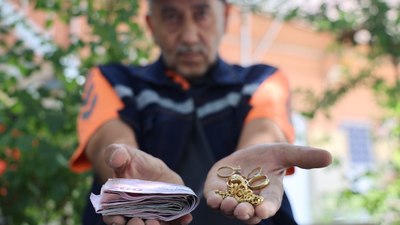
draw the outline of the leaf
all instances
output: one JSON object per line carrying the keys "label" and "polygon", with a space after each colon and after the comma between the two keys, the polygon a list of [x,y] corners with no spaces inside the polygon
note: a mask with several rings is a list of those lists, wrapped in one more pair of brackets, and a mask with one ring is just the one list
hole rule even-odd
{"label": "leaf", "polygon": [[[17,148],[21,150],[21,158],[16,164],[16,169],[7,171],[0,179],[0,189],[4,187],[8,189],[8,196],[0,196],[0,211],[4,219],[4,224],[65,224],[65,221],[73,221],[69,224],[79,224],[86,197],[92,179],[90,173],[80,174],[72,174],[68,167],[68,158],[77,144],[76,121],[81,100],[80,95],[82,84],[75,79],[66,79],[65,72],[70,65],[62,63],[64,58],[71,55],[80,57],[80,63],[77,68],[81,76],[86,75],[89,68],[100,63],[123,60],[136,61],[130,58],[126,49],[142,48],[145,53],[149,47],[137,44],[144,38],[141,27],[131,21],[133,17],[137,12],[138,1],[131,0],[126,2],[120,1],[102,2],[91,0],[78,1],[46,0],[29,1],[36,11],[44,14],[44,29],[53,27],[55,22],[60,19],[67,24],[76,19],[76,15],[83,15],[82,20],[91,25],[92,30],[85,30],[85,35],[76,35],[71,38],[70,46],[63,48],[54,44],[54,50],[49,52],[42,56],[34,54],[34,50],[25,45],[24,41],[18,39],[11,43],[4,40],[5,35],[13,34],[13,27],[24,24],[24,20],[18,21],[10,26],[4,26],[3,19],[0,15],[0,64],[6,63],[10,68],[14,68],[11,72],[0,69],[0,95],[4,92],[9,100],[6,105],[4,98],[0,97],[0,122],[8,128],[6,132],[0,134],[0,158],[5,155],[3,150],[7,147]],[[30,84],[21,88],[20,79],[29,80],[40,69],[52,75],[52,81],[47,81],[37,87]],[[117,31],[118,26],[129,23],[130,32],[123,35],[124,41],[120,41],[122,36]],[[42,105],[44,99],[51,99],[58,103],[58,108],[46,107]],[[106,48],[106,52],[102,54],[96,54],[96,50],[99,46]],[[46,85],[54,81],[58,83],[57,87],[50,88]],[[74,213],[64,210],[69,205],[73,205]],[[12,129],[20,132],[18,136],[13,136]],[[41,43],[50,43],[42,38]],[[144,53],[140,57],[148,57]],[[41,40],[41,35],[36,36]]]}
{"label": "leaf", "polygon": [[17,138],[16,139],[16,146],[19,150],[23,152],[27,152],[31,151],[32,147],[33,137],[29,135],[23,135]]}

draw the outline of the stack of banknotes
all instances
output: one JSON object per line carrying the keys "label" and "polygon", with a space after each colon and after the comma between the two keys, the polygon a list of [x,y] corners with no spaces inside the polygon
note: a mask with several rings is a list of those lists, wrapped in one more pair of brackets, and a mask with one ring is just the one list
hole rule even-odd
{"label": "stack of banknotes", "polygon": [[163,221],[170,221],[176,219],[193,211],[199,203],[199,199],[191,189],[185,186],[181,185],[159,182],[131,179],[115,178],[117,179],[109,179],[102,187],[100,195],[91,194],[90,199],[96,211],[104,216],[107,215],[121,215],[127,217],[135,217],[145,219],[155,219]]}

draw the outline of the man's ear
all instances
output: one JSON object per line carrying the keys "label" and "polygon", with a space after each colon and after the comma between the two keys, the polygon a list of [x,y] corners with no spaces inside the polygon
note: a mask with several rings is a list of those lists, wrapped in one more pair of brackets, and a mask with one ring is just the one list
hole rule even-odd
{"label": "man's ear", "polygon": [[149,30],[153,33],[154,29],[152,22],[151,16],[150,15],[146,15],[145,20],[146,20],[146,24]]}

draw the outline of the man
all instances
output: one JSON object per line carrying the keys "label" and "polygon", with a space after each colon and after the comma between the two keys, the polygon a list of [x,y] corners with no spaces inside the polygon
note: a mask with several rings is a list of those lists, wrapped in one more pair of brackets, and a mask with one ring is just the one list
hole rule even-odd
{"label": "man", "polygon": [[[282,188],[282,180],[287,170],[294,166],[305,168],[325,167],[331,163],[330,154],[323,150],[304,147],[298,147],[283,143],[292,142],[294,136],[288,111],[289,93],[287,81],[277,69],[262,64],[246,68],[227,64],[218,57],[218,48],[227,25],[229,6],[223,0],[151,0],[149,4],[149,11],[146,20],[155,42],[160,47],[162,54],[157,62],[144,67],[128,67],[121,65],[96,66],[91,72],[84,91],[84,102],[78,123],[80,146],[72,158],[72,166],[77,171],[82,171],[92,166],[95,173],[93,192],[98,193],[102,183],[111,177],[122,177],[182,184],[189,186],[202,198],[201,204],[194,212],[168,224],[271,224],[296,224],[291,213],[290,206]],[[232,197],[223,198],[214,191],[227,189],[226,181],[217,175],[218,169],[224,166],[241,167],[245,173],[259,166],[270,179],[270,185],[255,193],[264,197],[264,202],[256,207],[246,202],[239,203]],[[124,218],[120,216],[110,216],[102,218],[107,225],[167,224],[165,222],[138,218]],[[85,224],[97,224],[101,217],[94,214],[93,208],[89,206],[85,215]]]}

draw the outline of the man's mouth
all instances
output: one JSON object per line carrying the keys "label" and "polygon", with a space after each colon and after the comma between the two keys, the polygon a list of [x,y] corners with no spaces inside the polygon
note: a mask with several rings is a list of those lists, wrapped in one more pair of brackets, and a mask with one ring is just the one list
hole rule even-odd
{"label": "man's mouth", "polygon": [[192,52],[189,52],[185,53],[180,53],[179,56],[178,56],[181,61],[189,63],[194,63],[198,62],[202,60],[202,54],[200,53]]}

